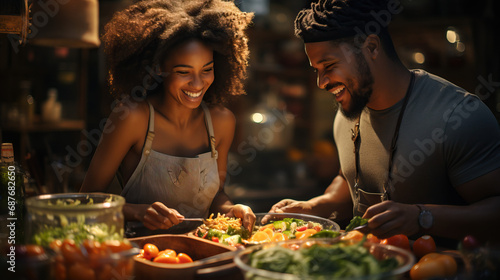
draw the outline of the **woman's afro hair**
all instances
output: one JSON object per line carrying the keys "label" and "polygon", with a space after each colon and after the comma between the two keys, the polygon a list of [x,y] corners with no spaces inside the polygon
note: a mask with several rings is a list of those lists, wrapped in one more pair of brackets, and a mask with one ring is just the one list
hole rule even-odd
{"label": "woman's afro hair", "polygon": [[105,33],[102,38],[109,68],[108,79],[111,92],[117,98],[129,95],[143,96],[145,94],[152,94],[161,90],[161,77],[156,75],[160,70],[160,66],[171,48],[185,40],[194,38],[199,39],[214,49],[214,63],[215,79],[204,98],[207,103],[224,102],[229,96],[244,94],[244,81],[246,74],[249,54],[247,37],[245,31],[251,22],[254,14],[241,12],[233,2],[221,0],[142,0],[115,14],[105,27]]}

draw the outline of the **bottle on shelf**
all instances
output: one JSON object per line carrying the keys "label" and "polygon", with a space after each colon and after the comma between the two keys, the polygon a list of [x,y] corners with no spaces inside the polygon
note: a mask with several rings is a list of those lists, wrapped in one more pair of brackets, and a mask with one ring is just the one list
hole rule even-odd
{"label": "bottle on shelf", "polygon": [[61,114],[62,108],[61,104],[57,99],[57,89],[53,88],[49,88],[48,93],[47,100],[43,103],[42,108],[42,120],[45,122],[56,122],[61,120]]}
{"label": "bottle on shelf", "polygon": [[27,177],[25,172],[18,163],[14,161],[14,153],[12,143],[2,143],[1,148],[0,181],[0,204],[0,213],[2,225],[2,229],[6,229],[6,236],[2,234],[2,243],[6,242],[9,246],[18,245],[25,243],[24,237],[25,225],[24,219],[26,211],[24,203],[25,195],[24,185]]}

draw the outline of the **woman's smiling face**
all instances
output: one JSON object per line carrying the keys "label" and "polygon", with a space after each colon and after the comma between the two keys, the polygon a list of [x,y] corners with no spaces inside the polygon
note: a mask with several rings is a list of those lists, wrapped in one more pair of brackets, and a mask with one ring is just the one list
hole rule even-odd
{"label": "woman's smiling face", "polygon": [[335,96],[335,100],[340,104],[340,108],[346,117],[353,119],[357,118],[363,109],[368,103],[372,92],[373,78],[368,65],[362,53],[357,49],[345,43],[336,44],[330,41],[305,43],[305,49],[311,65],[317,73],[317,84],[319,88],[324,89],[331,93]]}
{"label": "woman's smiling face", "polygon": [[169,55],[168,54],[163,65],[163,71],[167,73],[164,81],[167,98],[172,98],[180,104],[192,109],[196,108],[200,105],[204,95],[214,80],[214,67],[213,50],[199,40],[193,39],[182,43],[174,47]]}

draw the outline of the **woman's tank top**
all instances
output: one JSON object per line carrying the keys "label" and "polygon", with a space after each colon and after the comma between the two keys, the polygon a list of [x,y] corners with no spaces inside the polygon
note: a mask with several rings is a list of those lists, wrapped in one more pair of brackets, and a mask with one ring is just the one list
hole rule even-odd
{"label": "woman's tank top", "polygon": [[[127,203],[142,204],[151,204],[158,201],[164,203],[167,207],[175,209],[186,217],[198,217],[207,218],[210,206],[219,189],[220,182],[217,165],[217,152],[215,148],[215,141],[210,113],[206,105],[202,103],[207,129],[209,135],[211,151],[192,157],[180,157],[164,154],[151,149],[154,136],[154,107],[149,103],[150,113],[148,131],[140,161],[121,193]],[[186,232],[193,229],[199,224],[187,222],[183,222],[165,231],[150,231],[139,222],[127,222],[127,237],[163,233],[175,233]]]}

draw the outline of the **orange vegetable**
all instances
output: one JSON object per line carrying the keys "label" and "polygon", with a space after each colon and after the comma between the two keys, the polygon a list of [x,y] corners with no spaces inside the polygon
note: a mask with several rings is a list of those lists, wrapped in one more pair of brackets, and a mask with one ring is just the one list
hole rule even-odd
{"label": "orange vegetable", "polygon": [[419,258],[420,258],[429,253],[435,252],[436,250],[436,245],[434,239],[429,235],[424,235],[416,240],[413,244],[413,251],[415,255]]}
{"label": "orange vegetable", "polygon": [[177,258],[180,264],[181,263],[189,263],[193,262],[193,261],[190,256],[184,253],[179,253],[177,256]]}
{"label": "orange vegetable", "polygon": [[176,264],[179,263],[179,259],[174,255],[174,256],[166,254],[161,254],[159,255],[153,259],[153,262],[164,263],[172,264]]}
{"label": "orange vegetable", "polygon": [[305,230],[298,232],[295,233],[296,240],[297,239],[305,239],[311,236],[316,233],[317,233],[317,231],[313,229],[305,229]]}
{"label": "orange vegetable", "polygon": [[396,235],[395,235],[386,239],[383,239],[379,242],[382,244],[388,245],[392,245],[397,247],[411,251],[411,246],[410,248],[409,240],[407,236],[403,234],[398,234]]}
{"label": "orange vegetable", "polygon": [[365,235],[361,232],[357,230],[351,230],[345,235],[341,237],[341,240],[347,240],[355,242],[358,242],[362,240],[364,236]]}
{"label": "orange vegetable", "polygon": [[432,278],[437,278],[450,277],[456,274],[457,270],[457,264],[455,260],[452,256],[444,254],[436,253],[429,253],[424,256],[411,268],[410,272],[410,276],[412,280],[420,280]]}
{"label": "orange vegetable", "polygon": [[367,234],[367,241],[369,242],[376,243],[380,243],[380,239],[376,237],[376,236],[371,233]]}
{"label": "orange vegetable", "polygon": [[148,243],[143,246],[144,252],[143,254],[144,258],[149,259],[149,260],[153,259],[158,256],[159,250],[156,245],[149,243]]}

